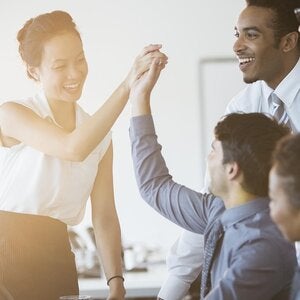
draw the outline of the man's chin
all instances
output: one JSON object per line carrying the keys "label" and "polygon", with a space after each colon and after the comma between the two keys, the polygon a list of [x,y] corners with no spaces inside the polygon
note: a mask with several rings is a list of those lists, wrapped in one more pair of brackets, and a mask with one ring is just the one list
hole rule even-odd
{"label": "man's chin", "polygon": [[258,78],[254,78],[248,77],[246,75],[243,77],[243,81],[247,84],[250,84],[255,82],[259,80]]}

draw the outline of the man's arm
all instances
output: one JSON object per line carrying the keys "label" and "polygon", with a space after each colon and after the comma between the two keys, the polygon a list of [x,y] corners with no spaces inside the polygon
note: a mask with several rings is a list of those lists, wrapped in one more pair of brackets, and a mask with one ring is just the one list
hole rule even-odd
{"label": "man's arm", "polygon": [[[200,271],[200,267],[195,269],[195,262],[198,261],[201,265],[202,258],[203,236],[194,234],[194,236],[199,237],[198,241],[200,241],[199,248],[195,247],[192,249],[197,251],[193,253],[189,253],[190,242],[188,237],[185,241],[185,239],[181,239],[180,243],[173,247],[173,252],[170,259],[168,259],[168,264],[170,267],[173,263],[176,267],[171,269],[171,278],[174,273],[174,278],[168,279],[164,285],[164,291],[159,296],[164,299],[177,300],[182,299],[187,292],[192,281],[196,278]],[[150,97],[151,91],[160,73],[159,66],[163,67],[165,65],[159,65],[152,65],[150,71],[141,78],[142,82],[137,82],[137,86],[133,87],[130,97],[132,105],[132,115],[141,119],[143,119],[142,115],[152,121],[150,105]],[[159,148],[158,153],[159,151],[160,161],[162,160],[164,164],[158,164],[160,168],[163,167],[163,176],[160,177],[156,175],[157,182],[165,178],[164,185],[167,181],[172,182],[172,178],[170,176],[163,160]],[[153,124],[152,124],[150,132],[146,131],[138,133],[147,136],[148,134],[152,135],[152,140],[151,144],[157,145],[157,143]],[[177,252],[181,252],[185,258],[181,265],[174,263],[172,256],[176,260]],[[139,140],[134,138],[133,147],[133,155],[134,159],[137,158],[134,147],[138,144],[141,150],[142,148]],[[153,170],[153,166],[150,167],[146,165],[141,164],[140,167],[141,170]],[[192,269],[197,270],[195,275],[189,282],[188,278]],[[142,181],[139,181],[139,185],[144,189],[145,185],[143,184],[144,178],[142,178]],[[186,236],[193,234],[187,231],[185,233]],[[134,135],[131,127],[131,135],[133,138]],[[148,147],[147,142],[144,146],[146,150]],[[137,180],[140,176],[137,172]],[[151,180],[145,183],[148,185]],[[187,247],[185,247],[184,243],[187,243]],[[177,274],[179,274],[178,281],[177,278]],[[145,76],[149,76],[146,80]],[[137,128],[141,128],[137,124]],[[140,164],[140,160],[136,162]],[[188,281],[184,281],[186,277]],[[197,260],[197,255],[200,258]],[[169,286],[165,286],[169,283]],[[197,201],[199,204],[199,199]]]}
{"label": "man's arm", "polygon": [[163,216],[180,226],[191,231],[203,234],[205,230],[209,218],[214,218],[215,214],[224,209],[222,201],[210,194],[201,194],[175,182],[173,180],[167,168],[161,152],[161,146],[158,144],[151,115],[142,115],[131,119],[130,135],[132,147],[132,155],[137,184],[140,192],[144,200],[153,208]]}
{"label": "man's arm", "polygon": [[180,300],[184,298],[188,292],[192,283],[196,280],[202,269],[203,256],[204,250],[204,239],[203,235],[198,234],[185,230],[184,230],[178,239],[171,248],[167,256],[166,262],[168,271],[168,275],[163,284],[159,292],[158,297],[167,300]]}
{"label": "man's arm", "polygon": [[[181,300],[187,293],[192,283],[194,282],[201,270],[203,260],[201,255],[198,254],[202,251],[203,243],[203,236],[198,234],[187,231],[183,231],[179,238],[172,247],[171,250],[167,256],[167,260],[168,276],[163,285],[159,293],[159,297],[166,300]],[[249,110],[249,97],[245,97],[244,94],[246,92],[247,86],[237,95],[231,99],[226,108],[224,115],[234,112],[245,110]],[[207,192],[208,181],[209,181],[206,169],[205,178],[205,185],[201,191]],[[252,104],[255,106],[259,104]]]}

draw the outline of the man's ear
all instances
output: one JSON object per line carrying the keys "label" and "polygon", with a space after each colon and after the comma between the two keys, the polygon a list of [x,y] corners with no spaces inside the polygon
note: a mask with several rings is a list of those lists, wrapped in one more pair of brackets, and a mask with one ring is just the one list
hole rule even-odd
{"label": "man's ear", "polygon": [[233,180],[237,178],[240,175],[241,171],[239,165],[235,162],[231,162],[226,164],[226,172],[229,180]]}
{"label": "man's ear", "polygon": [[282,37],[280,43],[281,48],[283,51],[284,52],[288,52],[298,47],[299,32],[290,32]]}
{"label": "man's ear", "polygon": [[38,68],[36,67],[31,66],[27,65],[27,72],[30,78],[34,79],[35,81],[39,81],[40,79]]}

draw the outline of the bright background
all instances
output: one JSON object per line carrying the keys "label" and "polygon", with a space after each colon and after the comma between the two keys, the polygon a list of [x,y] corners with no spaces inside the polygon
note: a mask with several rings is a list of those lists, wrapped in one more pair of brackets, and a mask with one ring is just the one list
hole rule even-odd
{"label": "bright background", "polygon": [[[216,0],[205,1],[201,0],[91,0],[84,1],[64,0],[39,1],[35,0],[1,0],[0,5],[0,23],[1,33],[0,64],[1,68],[0,77],[1,86],[0,93],[0,101],[24,98],[34,93],[36,86],[26,77],[26,73],[18,54],[17,48],[16,35],[27,19],[42,13],[58,9],[68,11],[73,17],[81,33],[89,66],[89,74],[81,104],[90,113],[94,112],[105,100],[126,75],[134,58],[144,46],[153,43],[163,43],[163,49],[169,58],[169,63],[162,75],[153,93],[153,113],[159,138],[169,169],[175,180],[193,189],[200,190],[203,184],[203,153],[202,132],[206,130],[201,121],[201,85],[199,73],[200,60],[221,57],[233,57],[234,28],[238,14],[245,5],[245,1],[229,0],[224,1]],[[173,244],[181,229],[163,218],[153,211],[141,200],[137,190],[133,174],[128,133],[130,110],[129,104],[113,128],[115,196],[122,229],[124,243],[134,243],[138,242],[167,249]],[[215,89],[221,91],[226,88],[226,77],[215,81]],[[88,215],[82,224],[90,223]]]}

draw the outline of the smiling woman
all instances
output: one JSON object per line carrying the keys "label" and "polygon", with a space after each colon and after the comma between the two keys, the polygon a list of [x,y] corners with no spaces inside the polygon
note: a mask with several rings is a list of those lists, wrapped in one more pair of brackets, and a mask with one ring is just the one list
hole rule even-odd
{"label": "smiling woman", "polygon": [[80,35],[70,15],[62,11],[53,11],[28,20],[18,34],[19,52],[27,68],[28,77],[40,83],[42,91],[27,100],[6,102],[0,108],[1,145],[0,150],[0,284],[16,299],[57,299],[62,295],[78,294],[77,274],[67,232],[67,225],[77,224],[83,219],[87,198],[91,199],[93,225],[99,252],[102,259],[106,277],[110,280],[110,292],[109,299],[124,299],[125,292],[122,277],[120,226],[115,208],[113,190],[111,128],[127,102],[131,87],[140,76],[147,71],[154,60],[159,59],[163,62],[168,58],[159,51],[161,45],[151,45],[143,49],[125,79],[106,102],[90,117],[78,104],[88,72],[88,68]]}

